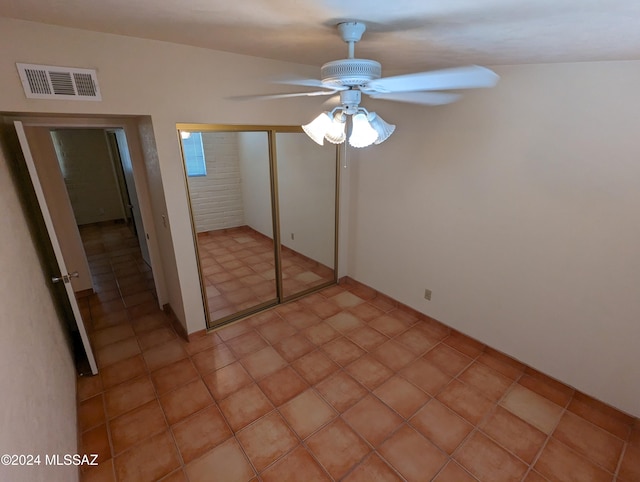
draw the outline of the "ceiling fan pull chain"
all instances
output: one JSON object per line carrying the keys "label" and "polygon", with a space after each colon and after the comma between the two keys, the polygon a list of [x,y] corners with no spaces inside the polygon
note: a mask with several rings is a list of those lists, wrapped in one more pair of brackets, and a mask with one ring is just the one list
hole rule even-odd
{"label": "ceiling fan pull chain", "polygon": [[343,167],[345,169],[347,169],[347,159],[348,153],[347,144],[346,142],[342,144],[344,149],[343,158],[344,162]]}

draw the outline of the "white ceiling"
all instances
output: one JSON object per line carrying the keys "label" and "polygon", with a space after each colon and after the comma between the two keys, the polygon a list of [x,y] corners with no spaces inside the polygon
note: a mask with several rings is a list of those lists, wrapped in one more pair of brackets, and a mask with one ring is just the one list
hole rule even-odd
{"label": "white ceiling", "polygon": [[0,0],[0,16],[166,41],[269,58],[316,65],[346,56],[346,49],[333,26],[341,20],[364,20],[370,28],[356,48],[356,57],[374,59],[383,63],[384,75],[470,64],[490,65],[551,62],[640,59],[640,0],[389,0],[384,2],[375,0],[37,0]]}

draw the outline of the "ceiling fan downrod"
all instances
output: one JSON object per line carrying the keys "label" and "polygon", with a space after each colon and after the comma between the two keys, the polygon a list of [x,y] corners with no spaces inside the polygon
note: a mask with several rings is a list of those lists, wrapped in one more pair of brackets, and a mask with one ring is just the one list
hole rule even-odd
{"label": "ceiling fan downrod", "polygon": [[348,58],[353,60],[355,53],[355,43],[361,40],[362,36],[366,29],[365,23],[353,21],[354,22],[345,22],[339,23],[337,27],[341,34],[342,38],[348,45]]}

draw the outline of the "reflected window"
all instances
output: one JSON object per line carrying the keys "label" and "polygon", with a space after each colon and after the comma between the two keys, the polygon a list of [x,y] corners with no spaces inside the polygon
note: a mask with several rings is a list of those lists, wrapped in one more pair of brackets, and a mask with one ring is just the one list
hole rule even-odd
{"label": "reflected window", "polygon": [[201,177],[207,175],[205,158],[202,140],[202,134],[199,132],[195,132],[191,133],[183,131],[181,134],[183,150],[187,175],[190,177]]}

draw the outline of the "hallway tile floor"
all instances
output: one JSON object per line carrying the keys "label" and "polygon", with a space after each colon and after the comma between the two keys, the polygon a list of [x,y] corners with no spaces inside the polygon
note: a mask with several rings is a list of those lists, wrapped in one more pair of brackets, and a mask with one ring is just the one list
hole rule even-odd
{"label": "hallway tile floor", "polygon": [[330,288],[185,342],[175,333],[168,317],[157,308],[148,269],[135,253],[135,241],[124,231],[89,232],[87,250],[100,291],[81,301],[100,369],[99,376],[78,378],[78,415],[83,452],[100,454],[100,465],[83,471],[83,481],[333,481],[527,481],[610,481],[631,482],[640,480],[640,423],[635,420],[432,320],[405,308],[361,285],[352,282]]}

